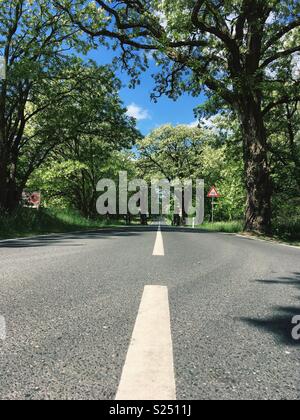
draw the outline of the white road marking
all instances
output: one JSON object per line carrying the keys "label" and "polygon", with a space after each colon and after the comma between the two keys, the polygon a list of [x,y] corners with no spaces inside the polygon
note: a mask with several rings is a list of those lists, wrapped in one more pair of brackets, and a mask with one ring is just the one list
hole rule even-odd
{"label": "white road marking", "polygon": [[6,338],[6,322],[4,317],[2,316],[0,316],[0,340],[5,340]]}
{"label": "white road marking", "polygon": [[165,255],[163,238],[161,230],[160,223],[159,225],[153,252],[152,256],[163,256]]}
{"label": "white road marking", "polygon": [[176,400],[176,390],[174,369],[172,340],[171,333],[169,304],[167,287],[161,286],[146,286],[143,295],[133,333],[116,398],[116,400]]}

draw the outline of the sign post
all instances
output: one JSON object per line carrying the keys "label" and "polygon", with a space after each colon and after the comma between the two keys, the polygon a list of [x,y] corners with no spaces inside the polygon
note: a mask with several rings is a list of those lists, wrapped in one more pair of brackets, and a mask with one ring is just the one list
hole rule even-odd
{"label": "sign post", "polygon": [[211,220],[213,224],[214,222],[214,210],[215,202],[215,198],[217,198],[221,197],[217,190],[215,186],[213,186],[207,196],[212,199],[212,215]]}

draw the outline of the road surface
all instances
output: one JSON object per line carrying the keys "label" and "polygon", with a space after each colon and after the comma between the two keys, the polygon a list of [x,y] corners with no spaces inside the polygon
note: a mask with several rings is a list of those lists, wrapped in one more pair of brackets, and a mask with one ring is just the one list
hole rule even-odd
{"label": "road surface", "polygon": [[300,399],[300,342],[291,339],[292,318],[300,313],[300,250],[277,244],[256,241],[231,235],[201,232],[197,230],[150,226],[36,238],[0,242],[0,315],[6,327],[6,337],[0,338],[0,399],[93,399],[138,398],[136,390],[141,389],[141,397],[157,397],[157,388],[162,396],[180,399]]}

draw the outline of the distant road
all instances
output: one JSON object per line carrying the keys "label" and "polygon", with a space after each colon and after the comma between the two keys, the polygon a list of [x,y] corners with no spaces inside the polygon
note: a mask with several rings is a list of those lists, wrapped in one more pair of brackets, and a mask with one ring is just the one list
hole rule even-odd
{"label": "distant road", "polygon": [[129,398],[226,399],[300,399],[300,342],[291,340],[292,318],[300,313],[300,250],[276,244],[250,240],[230,235],[200,232],[196,230],[153,226],[143,228],[137,227],[0,242],[0,316],[5,320],[6,338],[0,336],[0,399],[104,399]]}

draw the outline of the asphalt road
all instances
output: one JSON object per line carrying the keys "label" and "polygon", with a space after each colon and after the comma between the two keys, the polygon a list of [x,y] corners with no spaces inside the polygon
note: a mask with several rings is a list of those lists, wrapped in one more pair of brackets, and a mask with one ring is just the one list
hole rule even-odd
{"label": "asphalt road", "polygon": [[197,230],[162,228],[164,255],[152,255],[157,236],[157,228],[153,226],[148,228],[133,228],[0,242],[0,314],[6,321],[6,339],[0,341],[0,399],[114,399],[117,392],[145,285],[167,286],[168,290],[177,399],[300,399],[300,342],[291,339],[292,317],[300,314],[300,250],[276,244],[255,241],[231,235],[198,232]]}

